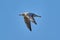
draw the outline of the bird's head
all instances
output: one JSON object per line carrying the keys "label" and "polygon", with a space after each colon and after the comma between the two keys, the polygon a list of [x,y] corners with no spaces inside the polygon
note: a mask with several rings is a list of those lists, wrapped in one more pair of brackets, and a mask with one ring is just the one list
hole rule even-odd
{"label": "bird's head", "polygon": [[24,12],[20,14],[18,15],[20,16],[24,16],[28,14],[30,12]]}

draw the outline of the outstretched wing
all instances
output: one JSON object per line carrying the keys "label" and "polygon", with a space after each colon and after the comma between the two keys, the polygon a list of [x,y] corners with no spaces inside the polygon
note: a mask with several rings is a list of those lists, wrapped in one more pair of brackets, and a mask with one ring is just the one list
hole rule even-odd
{"label": "outstretched wing", "polygon": [[26,15],[28,15],[34,17],[42,17],[33,13],[30,13]]}
{"label": "outstretched wing", "polygon": [[24,17],[24,20],[29,30],[32,31],[30,21],[27,17]]}
{"label": "outstretched wing", "polygon": [[32,22],[36,24],[37,24],[34,18],[32,17],[33,22],[32,20]]}
{"label": "outstretched wing", "polygon": [[35,14],[33,14],[33,17],[42,17]]}

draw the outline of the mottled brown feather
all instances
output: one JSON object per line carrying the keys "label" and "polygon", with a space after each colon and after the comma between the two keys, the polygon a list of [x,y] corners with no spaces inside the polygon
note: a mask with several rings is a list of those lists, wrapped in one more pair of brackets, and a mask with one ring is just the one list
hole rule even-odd
{"label": "mottled brown feather", "polygon": [[24,17],[24,20],[29,30],[32,31],[30,21],[27,17]]}

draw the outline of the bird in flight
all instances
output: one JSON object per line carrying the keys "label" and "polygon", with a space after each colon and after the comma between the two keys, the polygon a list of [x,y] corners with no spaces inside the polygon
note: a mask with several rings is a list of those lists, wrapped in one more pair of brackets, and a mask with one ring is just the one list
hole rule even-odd
{"label": "bird in flight", "polygon": [[39,16],[33,13],[28,12],[24,12],[21,14],[19,14],[19,16],[23,16],[24,18],[25,24],[26,22],[27,28],[31,31],[32,31],[31,26],[31,22],[35,24],[37,24],[34,18],[35,17],[42,17],[40,16]]}

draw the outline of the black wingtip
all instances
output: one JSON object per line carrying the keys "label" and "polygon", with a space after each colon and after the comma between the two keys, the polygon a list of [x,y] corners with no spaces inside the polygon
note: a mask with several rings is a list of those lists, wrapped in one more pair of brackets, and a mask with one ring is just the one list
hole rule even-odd
{"label": "black wingtip", "polygon": [[40,16],[39,16],[40,18],[42,17]]}
{"label": "black wingtip", "polygon": [[34,22],[36,25],[38,24],[34,21]]}
{"label": "black wingtip", "polygon": [[32,31],[32,29],[29,30]]}
{"label": "black wingtip", "polygon": [[36,23],[35,23],[36,25],[38,24]]}

